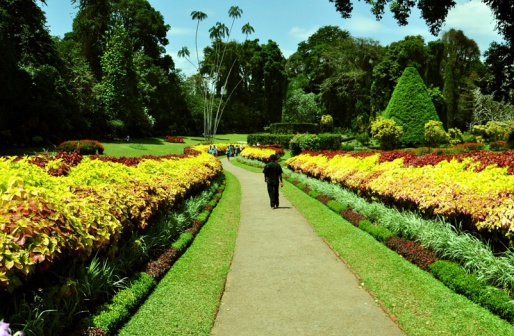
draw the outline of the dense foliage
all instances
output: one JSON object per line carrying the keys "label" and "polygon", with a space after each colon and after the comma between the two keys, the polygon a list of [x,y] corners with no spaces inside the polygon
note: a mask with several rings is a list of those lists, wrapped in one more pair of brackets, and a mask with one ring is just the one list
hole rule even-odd
{"label": "dense foliage", "polygon": [[388,105],[384,113],[384,118],[394,120],[398,126],[403,127],[403,133],[401,140],[403,145],[418,147],[424,143],[424,125],[431,120],[436,121],[440,121],[428,91],[424,83],[417,70],[412,67],[407,67],[400,78],[397,85],[394,90]]}

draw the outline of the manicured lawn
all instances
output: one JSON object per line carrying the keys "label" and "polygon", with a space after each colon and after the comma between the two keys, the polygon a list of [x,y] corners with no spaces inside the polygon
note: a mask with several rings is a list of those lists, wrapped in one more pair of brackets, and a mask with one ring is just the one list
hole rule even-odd
{"label": "manicured lawn", "polygon": [[211,327],[217,311],[234,250],[240,216],[241,191],[239,182],[232,174],[225,172],[227,178],[225,190],[223,196],[207,222],[195,239],[193,243],[162,280],[152,294],[118,335],[209,335]]}
{"label": "manicured lawn", "polygon": [[[352,225],[321,203],[289,183],[285,183],[283,191],[286,196],[314,227],[319,236],[326,240],[343,259],[359,276],[364,287],[372,292],[397,319],[408,335],[481,335],[514,335],[514,326],[494,315],[485,309],[475,304],[461,295],[456,294],[431,275],[405,260],[368,234]],[[247,166],[232,159],[232,163],[253,172],[260,173],[263,169]]]}
{"label": "manicured lawn", "polygon": [[[123,156],[128,157],[136,157],[144,155],[153,155],[157,156],[171,154],[182,154],[185,147],[202,143],[206,140],[199,136],[183,136],[185,143],[172,143],[165,141],[165,137],[139,138],[131,138],[129,142],[119,141],[101,141],[105,148],[104,155],[119,157]],[[0,155],[10,155],[14,156],[21,155],[32,155],[42,153],[46,151],[51,153],[55,153],[55,146],[43,146],[41,147],[19,148],[15,148],[0,150]],[[246,142],[247,134],[220,134],[215,137],[215,143],[235,143],[241,141]]]}

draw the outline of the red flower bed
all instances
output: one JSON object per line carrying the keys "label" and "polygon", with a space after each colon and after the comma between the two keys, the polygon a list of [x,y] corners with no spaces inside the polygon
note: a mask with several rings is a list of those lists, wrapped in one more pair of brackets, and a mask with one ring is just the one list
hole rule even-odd
{"label": "red flower bed", "polygon": [[185,142],[183,138],[184,137],[178,136],[171,136],[167,135],[166,137],[166,141],[168,142],[175,143],[183,143]]}

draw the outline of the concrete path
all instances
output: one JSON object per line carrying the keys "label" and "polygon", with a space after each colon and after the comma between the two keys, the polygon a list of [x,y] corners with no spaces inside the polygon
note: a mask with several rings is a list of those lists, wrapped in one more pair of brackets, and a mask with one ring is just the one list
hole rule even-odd
{"label": "concrete path", "polygon": [[222,162],[226,170],[232,173],[240,180],[242,189],[241,220],[233,259],[218,315],[211,335],[223,336],[230,335],[244,336],[257,335],[375,335],[402,335],[400,329],[374,301],[364,289],[360,289],[357,279],[347,267],[317,235],[312,227],[292,204],[281,193],[279,209],[271,209],[263,175],[250,172],[233,165],[224,158]]}

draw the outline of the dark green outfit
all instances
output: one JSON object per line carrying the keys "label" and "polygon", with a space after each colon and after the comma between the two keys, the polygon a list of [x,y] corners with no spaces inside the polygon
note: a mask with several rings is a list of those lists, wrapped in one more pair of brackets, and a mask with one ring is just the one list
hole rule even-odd
{"label": "dark green outfit", "polygon": [[279,206],[279,186],[280,178],[283,172],[281,167],[276,161],[271,161],[264,167],[263,171],[267,185],[267,188],[270,200],[270,205],[273,209]]}

